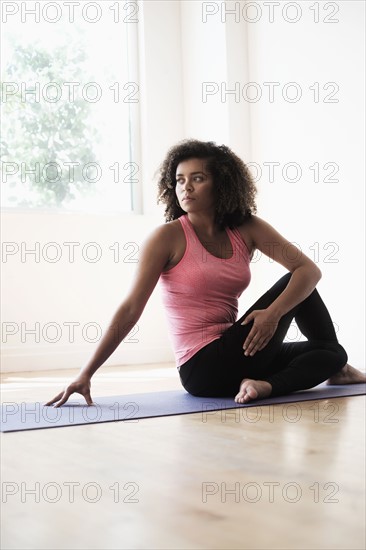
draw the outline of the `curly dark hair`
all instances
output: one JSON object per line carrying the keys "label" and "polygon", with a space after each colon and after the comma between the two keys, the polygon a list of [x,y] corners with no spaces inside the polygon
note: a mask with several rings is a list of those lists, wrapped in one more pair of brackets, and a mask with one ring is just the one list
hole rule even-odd
{"label": "curly dark hair", "polygon": [[176,169],[180,162],[194,158],[207,159],[207,167],[213,176],[216,212],[215,221],[221,229],[228,227],[232,229],[240,225],[248,218],[257,211],[255,200],[257,190],[253,179],[245,163],[228,147],[224,145],[218,145],[213,141],[205,142],[193,139],[184,139],[168,150],[166,157],[157,171],[159,175],[158,188],[158,203],[166,204],[165,213],[166,222],[174,220],[186,213],[177,203],[175,190],[176,184]]}

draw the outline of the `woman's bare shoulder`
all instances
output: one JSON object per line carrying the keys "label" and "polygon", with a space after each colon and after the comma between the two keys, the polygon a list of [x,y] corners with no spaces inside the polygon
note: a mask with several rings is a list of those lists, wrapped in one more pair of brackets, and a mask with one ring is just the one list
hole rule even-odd
{"label": "woman's bare shoulder", "polygon": [[163,223],[158,225],[152,229],[148,235],[148,238],[153,237],[167,238],[171,237],[178,232],[180,224],[179,220],[172,220],[174,221]]}
{"label": "woman's bare shoulder", "polygon": [[249,239],[253,239],[253,245],[255,241],[255,236],[258,232],[262,232],[269,229],[274,229],[266,221],[256,215],[252,215],[244,221],[242,225],[237,228],[242,235],[246,235]]}
{"label": "woman's bare shoulder", "polygon": [[180,261],[184,254],[186,245],[185,240],[184,232],[180,222],[178,219],[166,223],[156,228],[155,233],[155,241],[160,248],[164,248],[168,258],[164,268],[164,272],[175,266]]}
{"label": "woman's bare shoulder", "polygon": [[184,235],[179,220],[173,220],[156,226],[146,237],[143,244],[143,249],[149,254],[160,255],[166,258],[166,265],[170,265],[179,250],[184,244]]}
{"label": "woman's bare shoulder", "polygon": [[161,224],[155,227],[150,234],[150,237],[166,239],[169,241],[170,239],[174,239],[175,236],[180,234],[181,230],[181,224],[178,219],[172,221]]}

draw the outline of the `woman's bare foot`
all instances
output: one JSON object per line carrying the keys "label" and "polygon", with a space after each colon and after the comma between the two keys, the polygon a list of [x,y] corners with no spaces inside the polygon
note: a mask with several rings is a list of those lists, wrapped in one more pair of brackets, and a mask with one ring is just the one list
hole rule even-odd
{"label": "woman's bare foot", "polygon": [[329,385],[341,385],[345,384],[366,383],[366,375],[360,371],[356,369],[347,363],[342,369],[342,370],[337,373],[328,379],[326,383]]}
{"label": "woman's bare foot", "polygon": [[243,403],[260,398],[264,398],[270,395],[272,391],[272,387],[270,383],[261,380],[243,379],[241,383],[239,393],[235,397],[235,402],[239,403]]}

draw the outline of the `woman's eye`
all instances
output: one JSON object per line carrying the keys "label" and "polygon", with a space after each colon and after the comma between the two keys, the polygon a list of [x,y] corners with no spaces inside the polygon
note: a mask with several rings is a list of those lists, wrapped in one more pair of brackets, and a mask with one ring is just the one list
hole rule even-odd
{"label": "woman's eye", "polygon": [[[176,184],[184,184],[184,178],[179,178],[177,179],[176,180]],[[203,177],[201,176],[196,176],[192,179],[195,181],[203,181]]]}

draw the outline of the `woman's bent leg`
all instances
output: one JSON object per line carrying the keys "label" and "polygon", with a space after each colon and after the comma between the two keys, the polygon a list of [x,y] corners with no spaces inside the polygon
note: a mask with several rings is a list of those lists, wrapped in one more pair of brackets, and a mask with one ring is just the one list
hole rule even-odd
{"label": "woman's bent leg", "polygon": [[[264,349],[251,356],[244,356],[243,344],[253,324],[240,325],[244,318],[253,310],[267,308],[281,293],[286,287],[292,274],[288,273],[282,277],[235,323],[218,339],[207,345],[181,368],[181,379],[184,386],[192,395],[211,396],[236,395],[243,378],[268,381],[272,386],[272,393],[277,395],[311,387],[320,383],[342,368],[348,359],[344,350],[338,343],[333,324],[327,309],[316,290],[307,298],[281,318],[275,333]],[[298,342],[308,346],[287,346],[283,341],[294,317],[309,342]]]}
{"label": "woman's bent leg", "polygon": [[347,354],[343,347],[337,342],[323,341],[311,341],[292,343],[283,343],[281,350],[271,365],[273,373],[263,379],[272,385],[272,396],[287,394],[296,391],[311,388],[330,378],[333,374],[340,371],[347,362]]}

